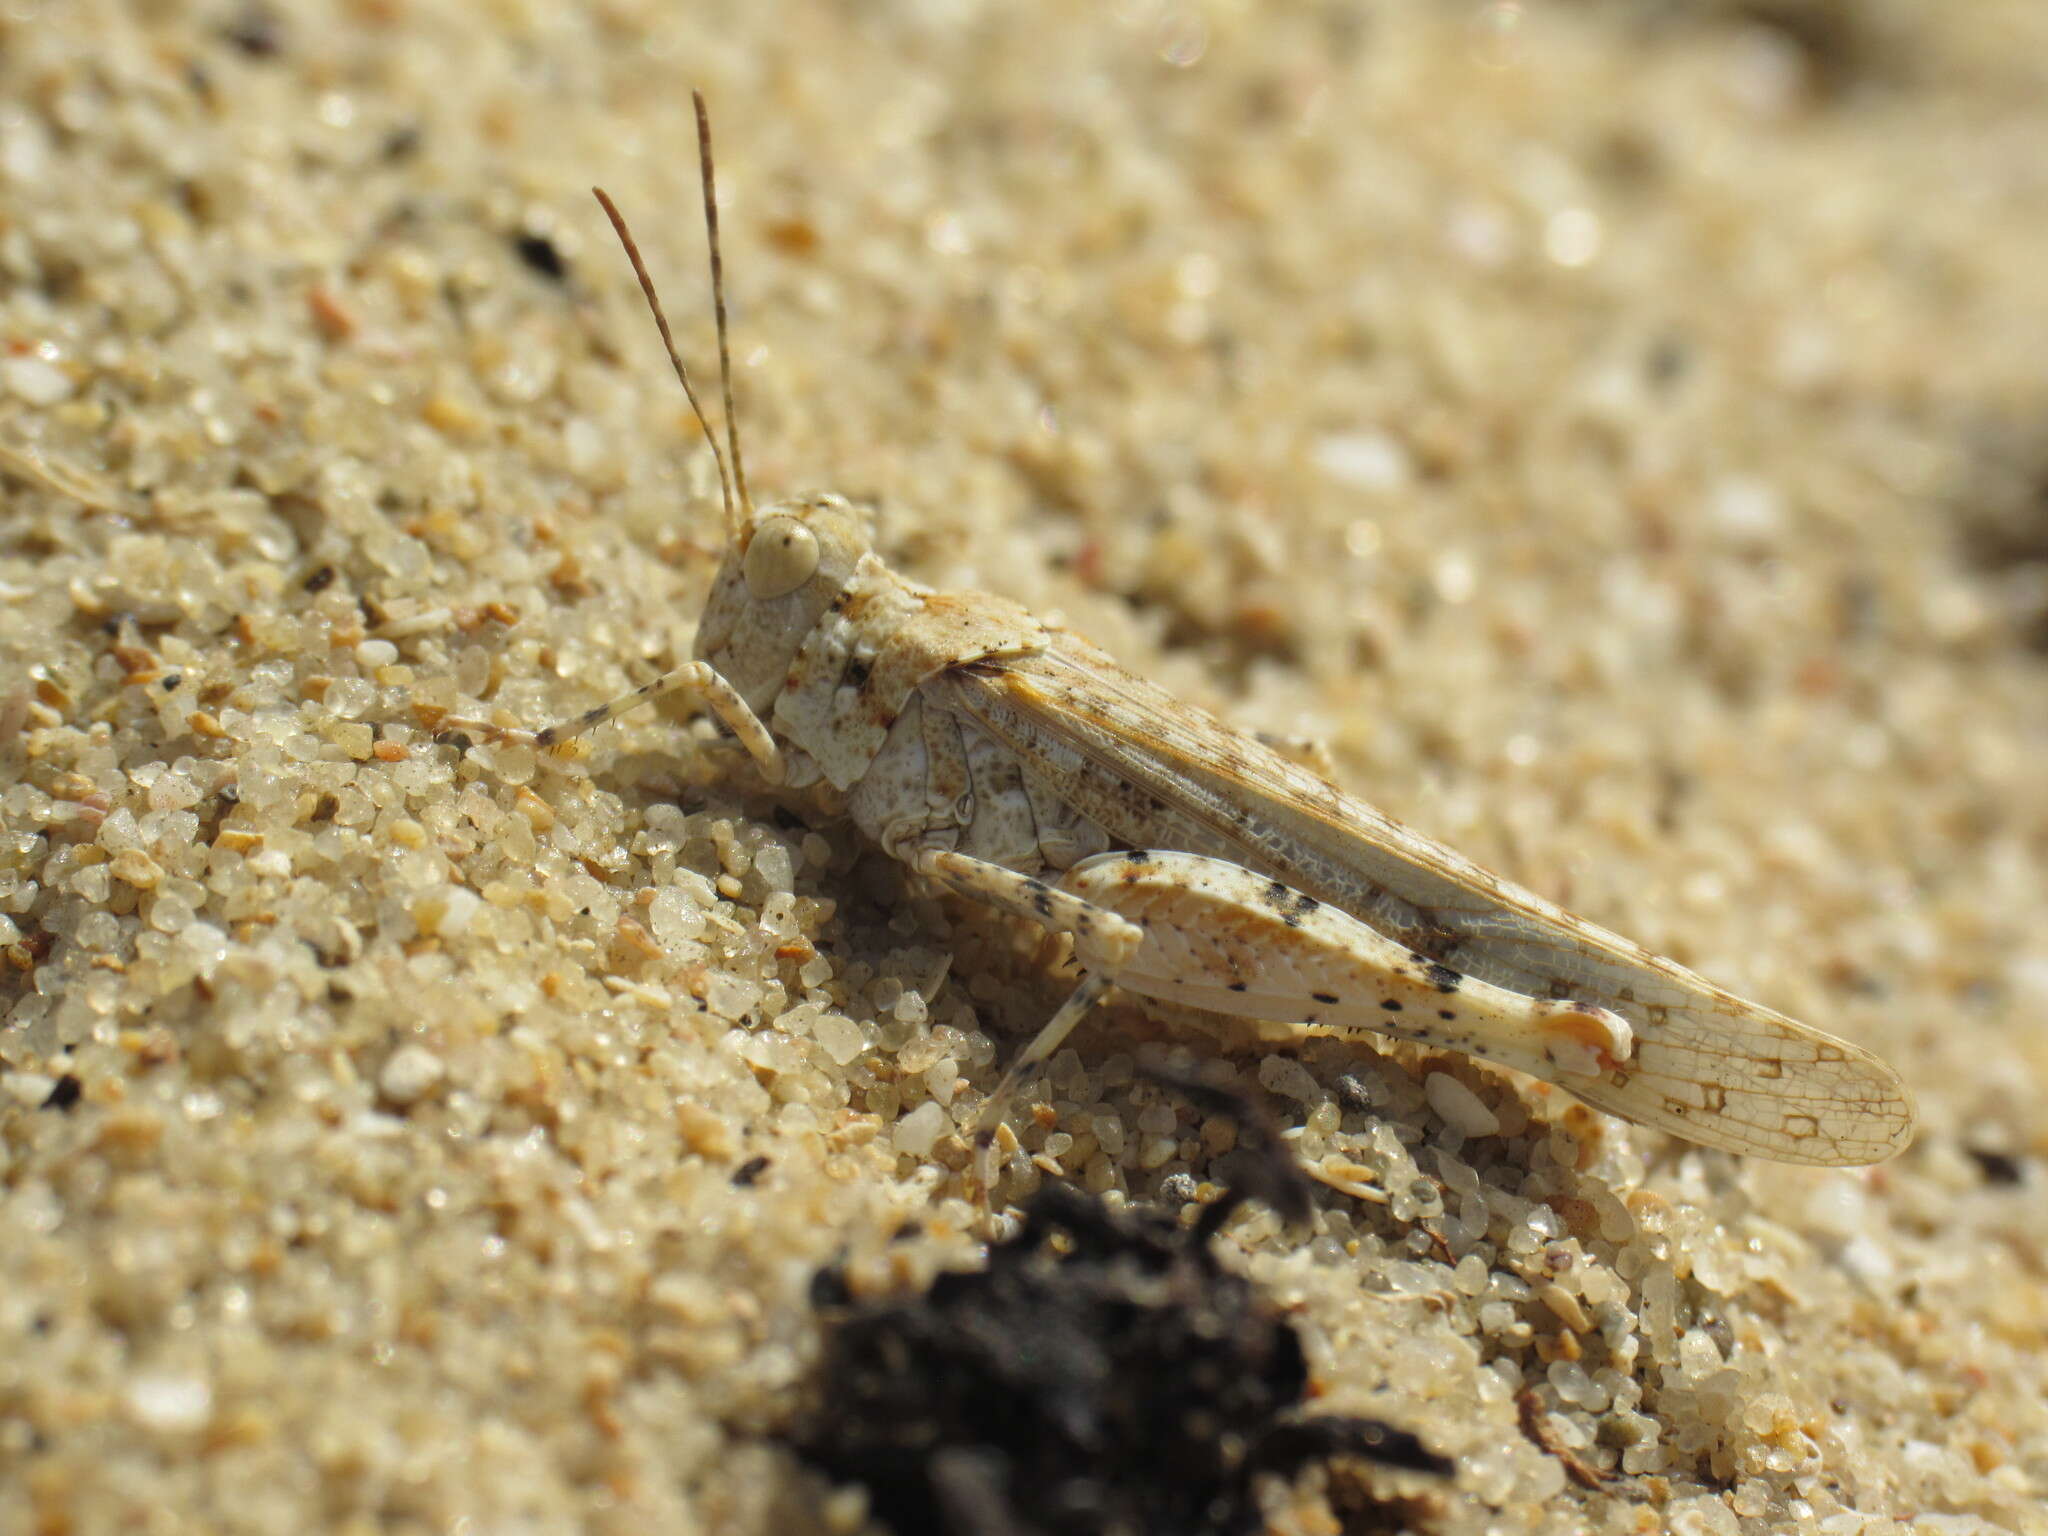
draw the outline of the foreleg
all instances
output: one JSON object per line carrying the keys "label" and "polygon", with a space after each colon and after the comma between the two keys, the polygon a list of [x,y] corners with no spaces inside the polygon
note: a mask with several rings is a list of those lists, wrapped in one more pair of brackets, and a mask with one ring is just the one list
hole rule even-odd
{"label": "foreleg", "polygon": [[703,660],[683,664],[624,695],[588,710],[574,719],[534,731],[511,729],[467,718],[450,717],[439,722],[439,729],[469,729],[502,741],[520,742],[545,750],[601,726],[635,706],[677,694],[692,695],[729,729],[771,784],[785,781],[786,766],[771,731],[731,685]]}

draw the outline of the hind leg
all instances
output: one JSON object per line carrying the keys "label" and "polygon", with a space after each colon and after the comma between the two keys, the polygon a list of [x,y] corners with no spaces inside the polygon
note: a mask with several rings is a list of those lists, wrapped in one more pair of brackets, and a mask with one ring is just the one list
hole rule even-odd
{"label": "hind leg", "polygon": [[1090,901],[1032,876],[943,848],[927,846],[907,856],[912,868],[963,896],[1037,922],[1055,932],[1071,935],[1085,974],[1071,995],[1013,1062],[985,1104],[976,1129],[982,1141],[991,1136],[1023,1074],[1055,1054],[1076,1026],[1115,983],[1115,973],[1138,949],[1144,937],[1141,927]]}
{"label": "hind leg", "polygon": [[1139,851],[1102,854],[1074,866],[1062,879],[1063,892],[1139,924],[1144,942],[1111,973],[1125,990],[1242,1017],[1289,1022],[1343,1032],[1367,1030],[1497,1061],[1567,1087],[1621,1071],[1634,1053],[1633,1028],[1618,1013],[1594,1003],[1524,995],[1477,979],[1410,949],[1352,915],[1234,863],[1184,853]]}

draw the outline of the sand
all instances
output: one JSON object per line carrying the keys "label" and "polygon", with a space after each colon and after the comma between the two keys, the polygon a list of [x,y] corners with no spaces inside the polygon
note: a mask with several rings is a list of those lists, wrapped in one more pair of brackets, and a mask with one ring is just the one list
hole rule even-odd
{"label": "sand", "polygon": [[[963,1131],[1005,1061],[1063,992],[1032,934],[912,883],[824,808],[768,789],[680,709],[640,710],[565,757],[433,739],[448,711],[534,726],[572,714],[686,659],[720,537],[714,475],[587,185],[602,181],[634,221],[693,359],[712,359],[687,88],[714,107],[749,475],[760,498],[831,487],[869,505],[887,558],[935,585],[987,587],[1071,623],[1138,670],[1248,727],[1323,741],[1343,785],[1544,894],[1900,1064],[1919,1098],[1919,1142],[1884,1168],[1821,1173],[1699,1152],[1454,1057],[1264,1039],[1126,1002],[1103,1011],[1030,1091],[997,1205],[1059,1173],[1113,1199],[1189,1206],[1212,1195],[1233,1136],[1134,1074],[1144,1048],[1180,1039],[1263,1091],[1304,1159],[1358,1170],[1301,1228],[1248,1213],[1220,1241],[1306,1335],[1323,1408],[1403,1424],[1460,1465],[1451,1487],[1384,1479],[1419,1531],[1877,1532],[2048,1529],[2048,1293],[2043,1293],[2048,981],[2048,10],[2024,0],[1524,5],[755,4],[712,17],[657,3],[21,3],[0,19],[0,1531],[749,1532],[860,1528],[862,1499],[804,1473],[778,1437],[807,1400],[821,1343],[810,1278],[837,1259],[857,1295],[888,1295],[982,1251]],[[1316,1478],[1271,1495],[1275,1530],[1328,1530]]]}

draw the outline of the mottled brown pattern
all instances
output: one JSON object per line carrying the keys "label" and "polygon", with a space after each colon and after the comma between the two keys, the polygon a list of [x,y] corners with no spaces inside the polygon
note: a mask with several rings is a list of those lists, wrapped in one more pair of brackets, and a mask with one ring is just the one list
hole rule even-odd
{"label": "mottled brown pattern", "polygon": [[[1494,875],[1124,670],[1088,643],[1061,631],[1048,651],[1010,664],[963,669],[942,680],[945,697],[1018,753],[1064,797],[1126,845],[1179,850],[1224,860],[1335,906],[1384,935],[1449,934],[1414,946],[1415,962],[1439,995],[1469,989],[1467,978],[1526,997],[1583,1001],[1616,1008],[1638,1032],[1637,1054],[1628,1072],[1570,1086],[1590,1104],[1701,1142],[1790,1162],[1857,1165],[1890,1157],[1910,1140],[1914,1111],[1899,1075],[1876,1055],[1736,997],[1679,966]],[[1723,1110],[1706,1113],[1705,1087],[1727,1091]]]}

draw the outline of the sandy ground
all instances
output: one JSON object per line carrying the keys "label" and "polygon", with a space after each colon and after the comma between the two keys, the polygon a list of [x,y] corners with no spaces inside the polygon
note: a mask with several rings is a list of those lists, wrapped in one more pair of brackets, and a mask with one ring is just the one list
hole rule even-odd
{"label": "sandy ground", "polygon": [[[718,545],[715,481],[587,186],[602,180],[635,221],[692,357],[710,362],[687,87],[716,112],[746,448],[761,497],[826,486],[862,500],[900,568],[1054,611],[1141,671],[1250,727],[1324,739],[1344,785],[1541,892],[1901,1064],[1920,1100],[1918,1145],[1879,1170],[1813,1173],[1693,1151],[1455,1059],[1196,1034],[1293,1127],[1302,1157],[1353,1163],[1390,1203],[1323,1191],[1310,1229],[1248,1215],[1224,1241],[1303,1329],[1326,1407],[1407,1424],[1462,1468],[1401,1516],[1428,1532],[2047,1530],[2048,1033],[2048,10],[2029,0],[1722,3],[825,5],[152,3],[25,0],[0,14],[0,1531],[794,1531],[860,1521],[780,1447],[819,1354],[809,1278],[836,1257],[876,1295],[977,1254],[960,1126],[1061,989],[1027,933],[911,884],[837,820],[706,754],[701,722],[644,709],[564,759],[432,741],[437,710],[546,723],[685,658]],[[1186,1023],[1126,1004],[1087,1025],[1034,1093],[1000,1202],[1057,1169],[1120,1199],[1198,1199],[1230,1135],[1133,1078],[1133,1053]],[[1276,1529],[1321,1530],[1315,1480],[1272,1497]]]}

